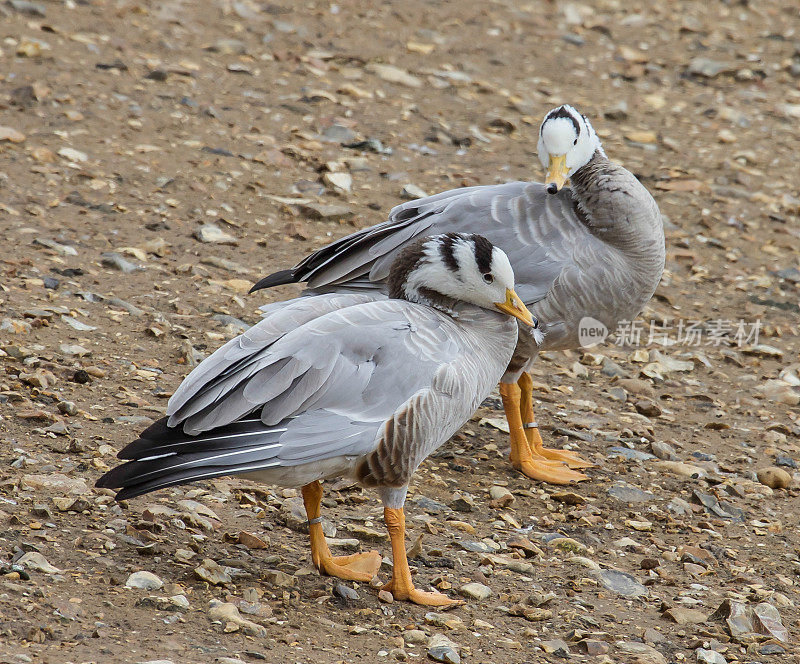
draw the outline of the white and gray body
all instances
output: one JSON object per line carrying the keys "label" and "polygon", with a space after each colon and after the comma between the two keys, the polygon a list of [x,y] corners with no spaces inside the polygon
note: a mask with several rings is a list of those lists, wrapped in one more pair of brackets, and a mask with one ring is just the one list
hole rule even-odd
{"label": "white and gray body", "polygon": [[482,279],[498,280],[487,284],[461,267],[472,258],[473,245],[446,237],[458,268],[457,278],[439,263],[439,244],[433,244],[429,255],[410,252],[408,262],[400,261],[398,288],[415,301],[385,298],[381,293],[316,295],[265,306],[263,320],[213,353],[189,374],[169,401],[166,418],[154,424],[119,454],[130,461],[104,475],[98,485],[119,488],[119,500],[194,480],[237,474],[274,485],[301,486],[329,477],[348,476],[379,490],[386,507],[402,507],[410,478],[420,463],[463,425],[493,389],[511,359],[517,340],[517,322],[507,314],[455,299],[459,295],[491,306],[513,283],[513,274],[505,256],[501,266],[494,256]]}

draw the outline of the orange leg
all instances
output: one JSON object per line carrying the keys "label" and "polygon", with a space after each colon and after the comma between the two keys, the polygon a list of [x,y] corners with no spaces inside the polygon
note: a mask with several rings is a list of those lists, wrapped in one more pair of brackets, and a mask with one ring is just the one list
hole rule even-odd
{"label": "orange leg", "polygon": [[514,383],[501,383],[499,389],[510,431],[511,447],[510,459],[513,466],[530,478],[552,484],[569,484],[589,478],[585,475],[571,470],[558,461],[551,461],[531,450],[524,430],[521,412],[521,391],[519,385]]}
{"label": "orange leg", "polygon": [[332,556],[323,533],[320,516],[320,509],[323,492],[321,484],[317,481],[302,487],[301,491],[309,523],[309,534],[313,563],[321,573],[347,580],[366,582],[370,581],[376,574],[381,564],[381,555],[376,551],[337,557]]}
{"label": "orange leg", "polygon": [[392,579],[382,588],[392,593],[395,600],[408,600],[414,603],[425,606],[448,607],[464,603],[460,600],[454,600],[441,593],[421,591],[415,588],[412,581],[405,548],[405,517],[403,508],[388,508],[384,509],[384,518],[391,540],[393,559],[393,572]]}
{"label": "orange leg", "polygon": [[[518,380],[518,385],[521,391],[521,397],[520,410],[526,437],[534,456],[540,456],[548,459],[562,462],[572,469],[581,469],[593,467],[592,463],[588,462],[575,452],[565,450],[544,448],[543,443],[533,411],[532,380],[529,373],[524,372]],[[588,479],[585,475],[582,479]]]}

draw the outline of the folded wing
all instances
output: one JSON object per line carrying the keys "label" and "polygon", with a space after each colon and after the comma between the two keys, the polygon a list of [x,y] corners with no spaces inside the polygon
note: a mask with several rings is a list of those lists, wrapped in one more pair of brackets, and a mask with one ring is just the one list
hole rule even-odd
{"label": "folded wing", "polygon": [[[118,496],[121,500],[167,486],[200,479],[345,457],[356,458],[373,451],[383,426],[411,399],[426,401],[425,392],[439,389],[441,369],[459,358],[459,345],[442,325],[446,318],[431,309],[396,300],[377,301],[365,295],[325,295],[301,298],[276,309],[252,329],[228,343],[196,368],[171,399],[167,417],[154,424],[120,452],[120,457],[131,461],[105,474],[98,485],[122,489]],[[316,318],[313,312],[334,309]]]}
{"label": "folded wing", "polygon": [[307,281],[310,289],[320,293],[333,288],[355,292],[382,288],[396,253],[409,241],[418,236],[451,232],[479,233],[507,253],[515,270],[517,291],[528,305],[543,299],[559,275],[592,270],[607,248],[579,219],[569,189],[564,189],[556,195],[547,194],[542,184],[525,182],[513,182],[507,184],[461,188],[405,203],[394,208],[386,222],[354,233],[314,252],[292,269],[281,274],[281,281],[269,284]]}

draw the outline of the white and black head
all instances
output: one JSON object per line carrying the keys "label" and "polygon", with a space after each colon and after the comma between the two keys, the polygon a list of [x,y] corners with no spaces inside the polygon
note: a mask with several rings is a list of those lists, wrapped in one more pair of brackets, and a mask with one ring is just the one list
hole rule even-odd
{"label": "white and black head", "polygon": [[485,237],[475,234],[450,233],[441,235],[423,237],[403,249],[393,263],[388,280],[390,296],[432,306],[452,314],[452,306],[458,302],[467,302],[483,308],[499,310],[535,327],[536,322],[514,290],[514,273],[508,258],[504,252],[490,243]]}
{"label": "white and black head", "polygon": [[563,105],[550,111],[545,117],[540,128],[538,146],[538,155],[542,164],[547,170],[548,193],[556,193],[575,172],[590,161],[596,152],[604,153],[598,137],[589,121],[570,105]]}

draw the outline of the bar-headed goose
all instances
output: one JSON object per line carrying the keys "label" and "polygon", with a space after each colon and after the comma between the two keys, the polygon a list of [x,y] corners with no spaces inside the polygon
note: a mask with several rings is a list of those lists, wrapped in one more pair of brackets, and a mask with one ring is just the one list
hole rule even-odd
{"label": "bar-headed goose", "polygon": [[418,465],[462,426],[486,397],[506,370],[517,344],[518,320],[535,331],[536,323],[515,292],[513,271],[506,255],[481,236],[455,233],[418,239],[399,252],[387,275],[389,299],[380,294],[329,294],[305,297],[268,306],[262,321],[215,352],[192,371],[170,399],[166,417],[151,426],[118,454],[128,462],[101,476],[97,486],[119,489],[117,499],[127,499],[172,485],[232,474],[276,485],[301,487],[308,518],[313,563],[324,573],[346,579],[371,580],[382,561],[377,551],[333,558],[320,525],[321,479],[345,475],[379,491],[391,540],[394,563],[393,577],[386,587],[397,598],[427,605],[446,606],[455,602],[442,594],[417,590],[412,583],[404,546],[404,504],[409,482]]}

